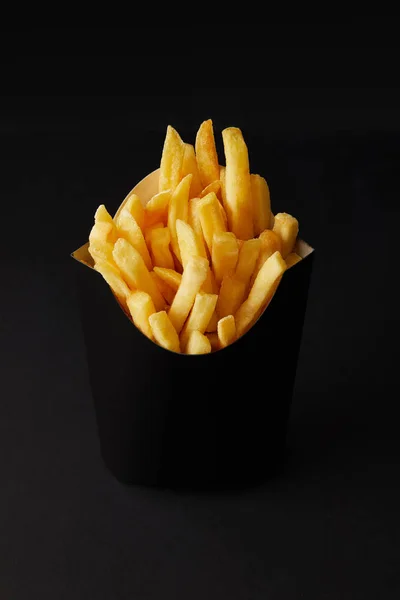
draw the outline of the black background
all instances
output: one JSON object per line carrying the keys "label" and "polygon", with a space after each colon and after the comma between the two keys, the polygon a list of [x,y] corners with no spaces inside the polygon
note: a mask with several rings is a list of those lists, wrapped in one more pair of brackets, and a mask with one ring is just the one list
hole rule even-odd
{"label": "black background", "polygon": [[[289,44],[263,46],[263,29],[244,29],[242,44],[237,42],[239,26],[224,32],[214,50],[204,32],[191,33],[194,43],[172,35],[168,40],[157,30],[106,33],[77,31],[3,31],[0,126],[1,269],[0,534],[0,596],[6,600],[147,598],[314,599],[399,598],[399,455],[397,410],[398,314],[397,276],[400,131],[397,49],[345,43],[355,24],[344,27],[343,46],[329,46],[329,40],[340,35],[334,26],[329,33],[316,24],[308,29],[319,37],[316,43],[298,25],[283,27],[274,36]],[[95,208],[102,202],[113,211],[135,183],[158,165],[167,123],[176,127],[187,141],[193,141],[199,123],[211,116],[217,134],[228,125],[242,127],[249,145],[252,170],[268,177],[273,210],[292,212],[300,219],[301,234],[316,250],[288,438],[289,454],[284,472],[265,485],[239,492],[187,493],[122,487],[105,470],[101,461],[86,369],[70,253],[86,240]],[[250,373],[255,394],[267,394],[269,373]],[[366,39],[373,30],[365,23],[357,22]],[[97,46],[104,41],[110,52],[102,55]]]}

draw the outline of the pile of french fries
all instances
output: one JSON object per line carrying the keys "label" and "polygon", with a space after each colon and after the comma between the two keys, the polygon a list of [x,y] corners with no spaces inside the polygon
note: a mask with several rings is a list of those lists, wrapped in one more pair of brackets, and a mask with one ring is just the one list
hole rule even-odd
{"label": "pile of french fries", "polygon": [[121,305],[136,327],[152,341],[173,352],[189,354],[205,354],[225,348],[245,333],[255,322],[271,300],[286,269],[302,259],[293,251],[298,234],[298,220],[286,213],[272,214],[269,189],[266,180],[259,175],[250,173],[248,150],[240,129],[232,127],[222,130],[226,166],[220,166],[216,150],[212,120],[206,120],[199,128],[194,146],[183,142],[176,130],[168,126],[159,169],[159,191],[145,204],[133,193],[129,194],[114,220],[103,205],[98,206],[89,238],[89,251],[94,261],[94,268],[104,277]]}

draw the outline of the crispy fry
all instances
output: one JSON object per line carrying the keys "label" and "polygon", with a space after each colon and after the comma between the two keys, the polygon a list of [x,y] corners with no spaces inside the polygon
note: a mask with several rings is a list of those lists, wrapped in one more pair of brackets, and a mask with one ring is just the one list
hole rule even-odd
{"label": "crispy fry", "polygon": [[203,188],[210,184],[219,178],[219,166],[214,137],[212,120],[210,119],[201,124],[197,133],[195,145],[197,161],[199,169],[200,177]]}
{"label": "crispy fry", "polygon": [[104,204],[100,205],[96,211],[94,218],[95,222],[107,222],[111,224],[113,224],[113,219],[112,217],[107,210]]}
{"label": "crispy fry", "polygon": [[235,276],[225,276],[222,281],[222,282],[216,309],[217,314],[220,319],[231,314],[234,315],[243,301],[245,294],[245,284]]}
{"label": "crispy fry", "polygon": [[217,330],[220,347],[224,348],[234,342],[236,338],[236,329],[235,320],[233,315],[229,315],[224,317],[218,321],[218,326]]}
{"label": "crispy fry", "polygon": [[282,255],[285,259],[292,251],[296,242],[299,229],[299,225],[297,219],[289,214],[285,213],[279,213],[275,215],[273,231],[278,234],[282,242]]}
{"label": "crispy fry", "polygon": [[199,216],[203,233],[210,255],[212,254],[212,249],[213,237],[215,233],[225,232],[226,229],[220,209],[220,205],[215,193],[211,193],[198,201],[198,205]]}
{"label": "crispy fry", "polygon": [[116,296],[125,309],[127,308],[127,299],[132,293],[128,286],[122,278],[118,268],[107,262],[102,260],[98,260],[93,268],[101,274]]}
{"label": "crispy fry", "polygon": [[203,334],[199,331],[196,330],[191,332],[188,341],[186,348],[186,354],[197,355],[203,354],[207,354],[211,352],[211,344],[208,338]]}
{"label": "crispy fry", "polygon": [[266,260],[258,274],[247,299],[240,307],[235,316],[237,335],[239,338],[244,333],[257,317],[267,302],[269,302],[276,288],[276,282],[279,281],[286,269],[286,264],[279,251],[277,251]]}
{"label": "crispy fry", "polygon": [[212,265],[215,277],[216,283],[220,284],[225,275],[232,275],[235,270],[239,254],[237,240],[234,234],[230,232],[214,233],[212,248]]}
{"label": "crispy fry", "polygon": [[[176,228],[177,236],[183,269],[185,267],[188,261],[191,256],[202,256],[202,250],[201,246],[198,242],[198,239],[194,231],[190,225],[182,220],[178,219],[176,222]],[[204,259],[206,257],[203,255]]]}
{"label": "crispy fry", "polygon": [[160,346],[171,351],[179,353],[180,349],[179,337],[168,316],[164,310],[151,315],[149,318],[149,323],[155,340]]}
{"label": "crispy fry", "polygon": [[150,295],[154,303],[156,310],[162,310],[164,307],[164,300],[157,287],[150,275],[148,270],[140,254],[128,241],[123,238],[119,238],[114,246],[113,255],[115,261],[123,277],[130,287],[135,288],[139,290],[144,291]]}
{"label": "crispy fry", "polygon": [[259,255],[252,277],[251,282],[253,283],[258,273],[265,262],[273,254],[277,251],[282,252],[282,243],[280,238],[277,233],[271,230],[264,230],[260,235],[259,239],[261,243],[261,247]]}
{"label": "crispy fry", "polygon": [[203,333],[205,332],[212,316],[214,312],[218,296],[213,294],[207,294],[200,292],[196,295],[193,307],[182,331],[180,338],[182,350],[185,351],[186,346],[191,332],[197,330]]}
{"label": "crispy fry", "polygon": [[172,269],[162,268],[158,267],[154,267],[154,272],[173,289],[174,293],[177,291],[181,283],[182,275]]}
{"label": "crispy fry", "polygon": [[173,269],[174,265],[173,257],[169,247],[170,243],[170,230],[166,227],[164,228],[156,228],[151,231],[150,240],[151,249],[153,260],[153,264],[156,266],[171,269]]}
{"label": "crispy fry", "polygon": [[241,131],[237,128],[232,127],[223,130],[222,134],[226,159],[225,182],[226,206],[228,221],[231,231],[239,238],[245,240],[252,238],[254,234],[253,227],[251,188],[248,151]]}
{"label": "crispy fry", "polygon": [[127,302],[132,319],[137,328],[145,335],[152,340],[154,339],[149,322],[149,317],[156,312],[153,301],[149,294],[142,291],[135,291],[128,297]]}
{"label": "crispy fry", "polygon": [[201,249],[201,256],[208,257],[207,252],[199,214],[198,205],[200,198],[194,198],[189,201],[189,208],[188,221],[190,225],[194,231],[196,235],[199,246]]}
{"label": "crispy fry", "polygon": [[227,212],[226,193],[226,167],[222,166],[220,166],[220,171],[219,178],[221,186],[220,191],[221,196],[222,204],[224,208],[225,212]]}
{"label": "crispy fry", "polygon": [[265,179],[259,175],[255,174],[251,174],[251,188],[253,208],[253,223],[255,236],[258,236],[261,232],[270,227],[271,218],[270,194],[268,185]]}
{"label": "crispy fry", "polygon": [[123,204],[123,208],[127,210],[134,218],[141,229],[143,230],[145,223],[145,213],[144,208],[141,202],[139,197],[135,194],[131,192],[125,199]]}
{"label": "crispy fry", "polygon": [[156,229],[164,228],[164,224],[162,222],[158,222],[146,228],[144,233],[144,237],[148,248],[151,248],[151,241],[152,231]]}
{"label": "crispy fry", "polygon": [[165,225],[167,224],[168,214],[168,208],[171,196],[171,190],[166,190],[154,195],[145,206],[145,227],[147,228],[157,223],[161,222]]}
{"label": "crispy fry", "polygon": [[153,271],[150,272],[150,275],[155,283],[161,294],[165,300],[165,304],[171,305],[175,296],[174,290],[163,280]]}
{"label": "crispy fry", "polygon": [[96,264],[97,261],[105,261],[115,266],[112,254],[115,239],[117,238],[115,225],[112,223],[101,221],[96,221],[92,228],[89,235],[89,245],[88,250]]}
{"label": "crispy fry", "polygon": [[178,260],[182,263],[179,247],[176,229],[176,221],[179,219],[186,222],[188,221],[189,201],[189,193],[192,177],[189,173],[178,185],[171,196],[168,215],[168,226],[170,230],[171,238],[171,245],[174,253]]}
{"label": "crispy fry", "polygon": [[181,283],[172,304],[169,312],[169,316],[176,330],[179,334],[190,311],[193,305],[195,298],[206,278],[209,266],[206,258],[191,256],[183,273]]}
{"label": "crispy fry", "polygon": [[217,198],[220,194],[221,190],[221,181],[217,179],[208,185],[203,189],[199,195],[200,199],[204,197],[208,194],[212,192],[216,193]]}
{"label": "crispy fry", "polygon": [[146,265],[147,269],[152,270],[152,263],[148,249],[141,229],[132,214],[124,207],[119,214],[116,223],[118,232],[120,236],[125,238],[141,255]]}
{"label": "crispy fry", "polygon": [[251,279],[253,273],[260,253],[261,245],[261,239],[252,239],[244,241],[240,250],[236,271],[236,277],[245,283],[246,289]]}
{"label": "crispy fry", "polygon": [[286,262],[287,268],[289,268],[293,266],[302,260],[302,259],[299,255],[294,252],[291,252],[286,258]]}
{"label": "crispy fry", "polygon": [[178,133],[173,127],[168,126],[162,153],[160,168],[159,185],[159,192],[166,190],[170,190],[173,192],[178,185],[180,180],[185,149],[185,145]]}
{"label": "crispy fry", "polygon": [[197,161],[195,154],[194,146],[190,144],[185,144],[185,149],[182,167],[181,178],[182,179],[188,174],[192,174],[192,179],[190,187],[190,198],[196,197],[201,193],[202,187],[198,168]]}

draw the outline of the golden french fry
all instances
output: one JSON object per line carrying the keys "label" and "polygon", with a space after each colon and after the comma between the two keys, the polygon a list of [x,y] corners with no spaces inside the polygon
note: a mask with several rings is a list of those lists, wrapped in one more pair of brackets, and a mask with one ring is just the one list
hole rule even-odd
{"label": "golden french fry", "polygon": [[220,209],[220,205],[215,193],[212,192],[198,201],[197,207],[199,212],[199,216],[204,238],[206,242],[210,256],[212,253],[212,249],[213,237],[215,233],[225,232],[226,229]]}
{"label": "golden french fry", "polygon": [[236,338],[236,329],[235,320],[232,314],[224,317],[218,321],[218,326],[217,330],[219,342],[220,346],[223,348],[231,344]]}
{"label": "golden french fry", "polygon": [[100,273],[103,277],[114,293],[122,305],[127,309],[127,300],[132,293],[128,286],[122,278],[120,273],[118,269],[111,264],[102,260],[98,260],[94,266],[94,269]]}
{"label": "golden french fry", "polygon": [[214,136],[212,120],[210,119],[201,124],[196,136],[195,146],[197,162],[201,181],[203,188],[205,187],[219,178],[219,165]]}
{"label": "golden french fry", "polygon": [[195,153],[194,146],[186,143],[182,166],[181,179],[187,175],[192,173],[192,179],[190,187],[190,198],[196,197],[201,193],[202,187],[196,158]]}
{"label": "golden french fry", "polygon": [[207,294],[200,292],[196,295],[193,307],[182,331],[180,338],[182,350],[185,350],[191,332],[197,330],[203,333],[205,332],[212,316],[214,312],[218,296],[214,294]]}
{"label": "golden french fry", "polygon": [[251,183],[248,152],[242,133],[238,128],[231,127],[223,130],[222,135],[226,160],[225,181],[226,209],[230,230],[239,238],[245,240],[252,238],[254,234],[253,227],[253,212],[251,192]]}
{"label": "golden french fry", "polygon": [[156,310],[162,310],[164,307],[164,300],[155,283],[151,277],[141,255],[128,241],[123,238],[119,238],[114,246],[113,255],[115,261],[123,277],[130,287],[146,292],[150,295],[154,303]]}
{"label": "golden french fry", "polygon": [[191,256],[202,256],[206,259],[206,256],[201,254],[203,250],[198,242],[198,238],[190,225],[179,219],[176,222],[176,230],[182,265],[184,269],[188,261]]}
{"label": "golden french fry", "polygon": [[157,223],[161,222],[165,225],[167,224],[168,214],[168,208],[170,200],[171,194],[171,190],[166,190],[154,195],[145,206],[145,227],[147,228]]}
{"label": "golden french fry", "polygon": [[164,228],[156,228],[151,231],[150,239],[150,243],[153,260],[153,264],[156,266],[171,269],[173,269],[174,265],[173,257],[169,247],[171,238],[169,229],[166,227]]}
{"label": "golden french fry", "polygon": [[270,228],[271,218],[270,194],[268,185],[265,179],[259,175],[255,174],[251,174],[251,188],[253,208],[253,217],[254,235],[257,236],[263,231]]}
{"label": "golden french fry", "polygon": [[179,337],[166,312],[164,310],[151,315],[149,318],[149,322],[155,341],[162,347],[171,351],[179,353],[180,349]]}
{"label": "golden french fry", "polygon": [[149,294],[142,291],[135,291],[127,298],[127,303],[133,322],[140,331],[149,338],[153,340],[153,336],[149,321],[149,317],[156,312],[153,301]]}
{"label": "golden french fry", "polygon": [[176,229],[176,222],[178,219],[186,222],[188,221],[189,201],[189,194],[192,177],[192,175],[188,174],[179,183],[171,196],[168,215],[168,226],[170,230],[171,238],[171,245],[174,253],[178,260],[182,263],[179,247]]}
{"label": "golden french fry", "polygon": [[125,208],[123,208],[117,218],[116,224],[119,235],[127,240],[141,255],[146,265],[147,269],[152,270],[152,263],[145,239],[141,229],[132,214]]}
{"label": "golden french fry", "polygon": [[269,257],[263,265],[258,274],[250,291],[248,298],[240,307],[235,316],[237,335],[239,337],[247,330],[262,309],[266,302],[269,302],[276,288],[276,282],[279,281],[286,269],[286,264],[279,251],[276,251],[273,255]]}
{"label": "golden french fry", "polygon": [[145,223],[145,213],[144,208],[141,202],[139,197],[134,193],[130,193],[124,201],[123,208],[127,210],[134,218],[141,229],[143,230]]}
{"label": "golden french fry", "polygon": [[212,265],[215,277],[216,283],[220,284],[225,275],[231,275],[234,273],[238,259],[239,252],[238,247],[237,240],[234,234],[230,232],[218,232],[213,235],[212,254]]}
{"label": "golden french fry", "polygon": [[111,223],[103,221],[96,221],[92,228],[89,235],[89,245],[88,250],[96,264],[97,261],[105,261],[115,266],[112,254],[115,240],[117,236],[114,223]]}
{"label": "golden french fry", "polygon": [[217,314],[215,309],[214,312],[211,317],[209,322],[206,328],[206,332],[216,332],[217,330],[218,319]]}
{"label": "golden french fry", "polygon": [[214,192],[218,198],[221,190],[221,181],[217,179],[208,185],[203,189],[199,195],[200,199],[204,197],[208,194],[212,192]]}
{"label": "golden french fry", "polygon": [[180,180],[185,149],[185,145],[178,133],[173,127],[168,126],[163,148],[160,167],[159,184],[159,192],[166,190],[174,191]]}
{"label": "golden french fry", "polygon": [[154,267],[154,271],[157,275],[160,278],[164,281],[171,287],[174,292],[176,292],[181,284],[182,276],[181,274],[172,269],[162,268],[158,267]]}
{"label": "golden french fry", "polygon": [[153,271],[151,270],[150,275],[152,278],[164,299],[166,304],[171,305],[175,296],[175,293],[173,289]]}
{"label": "golden french fry", "polygon": [[184,270],[181,282],[169,312],[169,316],[178,334],[179,334],[190,311],[193,305],[195,298],[206,278],[209,267],[208,260],[202,257],[191,256]]}
{"label": "golden french fry", "polygon": [[164,228],[164,224],[161,222],[159,222],[152,225],[145,229],[144,236],[146,243],[147,247],[151,249],[151,241],[152,231],[156,229],[159,229]]}
{"label": "golden french fry", "polygon": [[196,330],[191,332],[188,341],[186,348],[186,354],[194,355],[207,354],[211,352],[211,344],[208,338],[203,334],[199,331]]}
{"label": "golden french fry", "polygon": [[107,222],[113,224],[113,219],[112,217],[107,210],[105,206],[106,205],[100,205],[97,209],[94,218],[95,222]]}
{"label": "golden french fry", "polygon": [[220,192],[221,196],[222,204],[226,213],[227,209],[226,196],[226,167],[222,166],[220,166],[220,171],[219,178],[221,186]]}
{"label": "golden french fry", "polygon": [[278,234],[282,242],[282,255],[285,259],[292,251],[296,242],[297,237],[299,230],[298,220],[289,214],[285,213],[277,213],[274,218],[274,222],[273,231]]}
{"label": "golden french fry", "polygon": [[243,281],[239,280],[235,275],[231,276],[226,276],[223,278],[216,309],[217,314],[220,319],[231,314],[234,315],[242,303],[245,295],[246,286]]}
{"label": "golden french fry", "polygon": [[286,258],[286,262],[287,268],[289,268],[293,266],[297,263],[301,261],[302,259],[299,255],[294,252],[291,252]]}
{"label": "golden french fry", "polygon": [[282,244],[281,240],[279,236],[275,231],[269,230],[265,230],[260,234],[259,238],[261,245],[259,256],[253,273],[251,281],[253,283],[258,273],[265,262],[269,257],[277,251],[282,252]]}
{"label": "golden french fry", "polygon": [[202,229],[201,224],[198,207],[199,198],[194,198],[189,201],[189,206],[188,221],[190,225],[194,231],[196,235],[198,243],[201,249],[201,256],[208,257],[207,253],[206,246]]}
{"label": "golden french fry", "polygon": [[219,349],[220,348],[218,334],[215,332],[210,332],[212,333],[207,333],[206,336],[210,342],[211,347],[212,351],[215,351]]}
{"label": "golden french fry", "polygon": [[260,253],[261,245],[261,239],[251,239],[244,242],[239,252],[238,262],[236,268],[236,277],[245,283],[246,290],[253,273]]}

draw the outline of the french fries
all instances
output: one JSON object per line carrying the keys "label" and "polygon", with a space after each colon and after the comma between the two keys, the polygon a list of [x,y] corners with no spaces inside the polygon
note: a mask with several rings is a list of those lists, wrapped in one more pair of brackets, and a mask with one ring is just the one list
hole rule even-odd
{"label": "french fries", "polygon": [[232,127],[222,130],[222,138],[227,166],[219,166],[212,121],[208,120],[200,125],[194,145],[184,142],[173,127],[168,126],[158,174],[158,193],[153,187],[150,198],[141,198],[132,192],[126,196],[114,219],[103,204],[97,208],[89,237],[88,250],[92,257],[94,269],[100,273],[135,326],[154,343],[170,351],[191,354],[205,354],[225,348],[241,337],[255,322],[274,296],[285,271],[302,259],[295,251],[299,228],[297,219],[286,213],[272,214],[268,184],[261,175],[251,174],[247,147],[240,129]]}
{"label": "french fries", "polygon": [[196,330],[191,332],[187,345],[186,352],[193,355],[207,354],[211,352],[211,344],[208,338],[203,334],[199,331]]}
{"label": "french fries", "polygon": [[268,258],[261,268],[251,289],[248,298],[240,307],[235,316],[236,324],[236,331],[239,338],[243,334],[257,317],[264,304],[270,299],[274,289],[274,285],[278,279],[282,276],[286,269],[286,264],[278,250],[273,255]]}
{"label": "french fries", "polygon": [[222,134],[226,161],[225,182],[226,208],[229,226],[230,230],[239,238],[245,240],[252,238],[254,233],[253,224],[253,212],[251,190],[251,183],[248,152],[242,133],[238,128],[231,127],[223,130]]}
{"label": "french fries", "polygon": [[164,300],[155,283],[151,277],[149,272],[140,254],[129,242],[120,237],[114,245],[113,253],[113,257],[125,280],[131,288],[144,291],[150,295],[154,303],[156,310],[162,310],[164,307]]}
{"label": "french fries", "polygon": [[160,311],[149,316],[149,324],[155,340],[159,345],[168,350],[179,353],[180,349],[179,337],[170,319],[165,311]]}
{"label": "french fries", "polygon": [[208,261],[204,257],[192,256],[189,260],[183,273],[181,283],[169,311],[169,316],[178,334],[179,334],[190,311],[193,305],[196,295],[199,291],[207,276],[208,268]]}
{"label": "french fries", "polygon": [[219,165],[214,136],[212,120],[210,119],[201,124],[196,137],[195,148],[197,161],[199,169],[200,177],[203,188],[211,184],[219,178]]}
{"label": "french fries", "polygon": [[185,150],[185,145],[176,130],[170,126],[168,126],[161,159],[159,182],[159,192],[167,190],[174,191],[178,185],[180,180]]}

